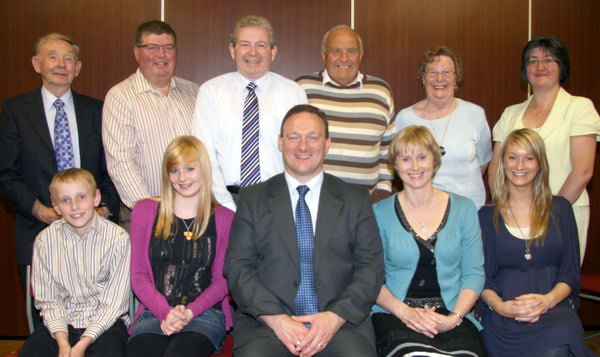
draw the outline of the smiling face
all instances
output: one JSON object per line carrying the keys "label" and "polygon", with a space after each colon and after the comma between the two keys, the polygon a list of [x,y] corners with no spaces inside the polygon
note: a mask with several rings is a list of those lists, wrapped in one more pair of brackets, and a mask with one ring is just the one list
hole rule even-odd
{"label": "smiling face", "polygon": [[427,65],[423,79],[423,83],[427,98],[440,99],[448,99],[453,97],[456,85],[457,85],[455,71],[456,73],[454,62],[450,57],[442,55],[442,56],[435,57],[435,60]]}
{"label": "smiling face", "polygon": [[174,167],[169,170],[169,179],[173,188],[175,191],[175,197],[187,198],[200,196],[202,186],[202,178],[201,165],[199,161],[192,161],[192,162]]}
{"label": "smiling face", "polygon": [[[560,69],[559,65],[556,61],[544,48],[539,47],[532,50],[528,59],[528,62],[534,61],[538,63],[534,65],[530,62],[527,66],[527,78],[534,90],[546,87],[554,87],[559,86],[560,78]],[[544,61],[549,59],[554,61],[552,63],[544,64]]]}
{"label": "smiling face", "polygon": [[540,170],[540,164],[531,150],[510,143],[506,149],[503,159],[504,172],[511,186],[516,187],[523,187],[532,186],[534,180]]}
{"label": "smiling face", "polygon": [[282,136],[279,137],[279,149],[282,153],[285,169],[288,174],[301,183],[305,183],[320,173],[323,169],[323,163],[331,142],[330,138],[326,138],[325,128],[324,124],[317,114],[306,112],[301,112],[291,115],[284,124]]}
{"label": "smiling face", "polygon": [[254,26],[252,27],[244,27],[240,28],[237,34],[237,41],[235,45],[230,44],[229,47],[231,58],[235,61],[236,69],[240,74],[250,81],[254,81],[265,75],[269,70],[271,64],[275,59],[277,48],[276,46],[271,47],[268,31],[262,27]]}
{"label": "smiling face", "polygon": [[100,203],[101,197],[100,192],[97,188],[94,192],[88,183],[83,180],[74,180],[76,181],[58,183],[55,185],[54,192],[53,206],[55,211],[70,225],[79,236],[84,236],[90,230],[95,214],[95,208]]}
{"label": "smiling face", "polygon": [[40,49],[38,54],[32,58],[32,63],[35,71],[41,75],[43,86],[56,96],[61,97],[70,87],[75,77],[79,74],[81,67],[81,62],[78,60],[76,51],[71,44],[63,40],[49,40]]}
{"label": "smiling face", "polygon": [[357,35],[351,29],[341,28],[331,32],[325,42],[325,52],[320,53],[328,74],[334,81],[341,85],[348,85],[354,81],[358,73],[363,53]]}
{"label": "smiling face", "polygon": [[399,176],[403,183],[405,188],[418,189],[431,186],[432,184],[434,172],[434,155],[428,150],[415,148],[411,149],[410,148],[397,156],[395,162],[395,167]]}
{"label": "smiling face", "polygon": [[[176,63],[176,49],[168,51],[161,47],[152,50],[147,47],[134,47],[134,54],[140,70],[146,79],[153,85],[158,88],[163,88],[168,85],[174,74]],[[175,44],[175,40],[172,35],[164,33],[160,35],[150,33],[142,37],[141,44],[143,46],[151,44],[161,46]]]}

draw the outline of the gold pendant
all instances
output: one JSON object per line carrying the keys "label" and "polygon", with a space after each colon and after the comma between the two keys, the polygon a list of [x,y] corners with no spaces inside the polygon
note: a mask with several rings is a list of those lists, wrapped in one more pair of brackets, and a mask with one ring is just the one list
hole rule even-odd
{"label": "gold pendant", "polygon": [[185,231],[184,233],[183,231],[183,234],[187,241],[190,241],[192,239],[193,233],[189,231]]}

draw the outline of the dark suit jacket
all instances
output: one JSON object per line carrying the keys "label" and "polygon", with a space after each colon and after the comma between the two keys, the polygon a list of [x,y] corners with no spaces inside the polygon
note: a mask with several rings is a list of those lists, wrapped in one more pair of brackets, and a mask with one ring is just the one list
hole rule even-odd
{"label": "dark suit jacket", "polygon": [[[295,314],[295,298],[300,279],[297,245],[292,206],[286,181],[282,173],[266,181],[242,190],[230,237],[230,242],[225,264],[225,271],[230,291],[239,308],[234,327],[236,348],[254,339],[273,333],[258,319],[258,315]],[[332,311],[348,321],[342,328],[355,330],[374,345],[374,336],[369,311],[379,293],[384,279],[383,256],[380,238],[367,191],[359,187],[347,184],[331,175],[325,174],[319,200],[319,207],[315,232],[314,272],[320,311]]]}
{"label": "dark suit jacket", "polygon": [[[57,166],[50,134],[43,106],[41,88],[3,101],[0,123],[0,192],[13,206],[17,214],[16,221],[16,241],[17,263],[23,265],[31,264],[33,243],[38,233],[48,226],[32,216],[31,212],[36,198],[45,205],[52,207],[48,187],[52,178],[57,172]],[[119,204],[118,194],[107,173],[101,135],[102,102],[72,91],[77,123],[82,168],[92,173],[102,194],[102,202],[106,203],[114,216],[118,216]]]}

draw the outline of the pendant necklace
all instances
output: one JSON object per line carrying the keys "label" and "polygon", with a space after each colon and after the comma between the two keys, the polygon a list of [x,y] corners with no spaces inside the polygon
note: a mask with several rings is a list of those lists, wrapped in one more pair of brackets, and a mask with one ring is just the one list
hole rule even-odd
{"label": "pendant necklace", "polygon": [[[439,142],[440,148],[440,153],[442,157],[446,154],[446,150],[443,144],[447,131],[450,122],[454,109],[452,108],[451,107],[451,111],[448,117],[447,121],[441,140],[438,141],[437,136],[438,138],[437,133],[435,130],[432,121],[435,119],[428,119],[429,125],[431,129],[433,135],[435,139]],[[451,106],[452,107],[454,104],[454,99],[451,105]],[[425,113],[429,114],[427,111]]]}
{"label": "pendant necklace", "polygon": [[195,220],[193,219],[192,218],[192,222],[189,227],[185,219],[181,218],[186,228],[186,231],[183,232],[183,234],[186,240],[189,241],[192,239],[193,233],[193,229],[195,224]]}
{"label": "pendant necklace", "polygon": [[522,230],[517,220],[509,201],[509,209],[519,231],[525,240],[525,245],[526,247],[524,257],[528,261],[532,259],[531,249],[530,248],[530,240],[528,237],[524,235]]}

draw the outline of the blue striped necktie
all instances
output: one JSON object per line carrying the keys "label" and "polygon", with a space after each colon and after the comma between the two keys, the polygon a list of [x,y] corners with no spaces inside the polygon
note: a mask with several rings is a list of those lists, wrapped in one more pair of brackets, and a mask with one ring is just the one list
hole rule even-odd
{"label": "blue striped necktie", "polygon": [[[305,196],[309,190],[308,186],[304,185],[297,186],[299,196],[295,213],[296,217],[295,222],[300,270],[300,284],[295,298],[296,310],[296,315],[305,315],[317,313],[319,312],[317,296],[314,279],[314,236],[310,211],[305,200]],[[310,327],[308,323],[306,327]]]}
{"label": "blue striped necktie", "polygon": [[256,85],[253,81],[247,85],[248,93],[244,103],[242,136],[240,186],[245,187],[260,182],[260,168],[259,145],[259,103],[255,91]]}
{"label": "blue striped necktie", "polygon": [[58,171],[61,171],[75,166],[73,146],[71,136],[67,115],[64,109],[65,104],[61,99],[57,99],[53,104],[56,110],[54,129],[54,148]]}

